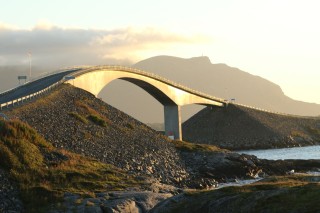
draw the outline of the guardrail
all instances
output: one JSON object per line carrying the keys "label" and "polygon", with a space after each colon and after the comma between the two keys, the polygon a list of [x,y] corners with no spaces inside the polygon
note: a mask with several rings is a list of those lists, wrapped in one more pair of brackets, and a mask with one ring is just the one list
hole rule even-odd
{"label": "guardrail", "polygon": [[7,90],[0,93],[0,96],[4,95],[17,89],[23,87],[27,86],[31,83],[41,79],[47,77],[63,72],[74,69],[82,69],[88,67],[90,67],[86,65],[82,65],[84,66],[65,67],[57,70],[57,71],[46,73],[43,75],[38,76],[34,78],[29,81],[28,81],[24,84],[18,86]]}
{"label": "guardrail", "polygon": [[[2,110],[5,108],[13,107],[13,106],[22,104],[23,102],[28,101],[32,99],[50,91],[55,87],[64,82],[65,82],[65,79],[63,77],[61,80],[41,90],[26,96],[16,99],[12,100],[2,104],[0,104],[0,110]],[[75,69],[81,69],[84,67],[82,66],[77,66],[75,67],[65,68],[49,74],[49,75],[44,76],[41,78],[33,79],[33,81],[32,82],[36,81],[46,77],[70,70]],[[29,82],[25,84],[18,87],[14,88],[10,90],[5,91],[5,92],[0,94],[0,95],[4,95],[17,89],[21,87],[22,86],[28,86],[28,83],[32,83],[31,82]]]}
{"label": "guardrail", "polygon": [[289,117],[303,118],[308,119],[319,119],[320,117],[314,116],[309,116],[297,115],[285,113],[269,110],[264,109],[260,108],[247,105],[238,103],[229,103],[237,106],[245,107],[246,108],[255,110],[268,113],[284,116]]}
{"label": "guardrail", "polygon": [[0,104],[0,110],[3,110],[5,108],[13,107],[13,106],[22,104],[23,102],[28,101],[45,93],[48,92],[58,85],[62,83],[62,80],[60,80],[60,81],[53,84],[46,88],[39,91],[23,97],[16,99],[13,100],[2,104]]}

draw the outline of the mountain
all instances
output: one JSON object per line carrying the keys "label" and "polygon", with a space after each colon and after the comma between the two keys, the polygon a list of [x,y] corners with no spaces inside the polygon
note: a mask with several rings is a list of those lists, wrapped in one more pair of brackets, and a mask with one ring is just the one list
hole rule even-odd
{"label": "mountain", "polygon": [[141,61],[134,65],[134,67],[156,73],[172,80],[180,82],[182,84],[218,97],[229,99],[233,98],[239,103],[285,113],[300,115],[320,115],[320,105],[294,100],[285,95],[279,85],[277,85],[261,77],[253,75],[236,68],[234,68],[224,64],[212,64],[208,57],[197,57],[188,59],[166,56],[158,56]]}

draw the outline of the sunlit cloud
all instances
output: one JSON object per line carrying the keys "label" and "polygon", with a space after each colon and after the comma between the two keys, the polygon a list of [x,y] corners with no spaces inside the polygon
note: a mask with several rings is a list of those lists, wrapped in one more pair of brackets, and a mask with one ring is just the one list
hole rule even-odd
{"label": "sunlit cloud", "polygon": [[136,29],[130,28],[125,29],[117,30],[109,34],[103,35],[96,38],[92,43],[94,45],[100,45],[107,48],[111,46],[113,51],[109,51],[103,56],[107,58],[109,57],[118,58],[124,57],[129,58],[136,60],[142,57],[143,53],[154,52],[161,52],[161,50],[178,45],[185,45],[190,46],[199,44],[209,42],[209,38],[202,36],[193,36],[187,37],[179,34],[161,30],[152,28]]}
{"label": "sunlit cloud", "polygon": [[195,45],[199,43],[208,42],[204,36],[185,36],[175,33],[163,30],[152,28],[141,28],[143,29],[128,28],[109,30],[85,29],[70,28],[58,27],[46,21],[40,21],[31,29],[21,29],[0,23],[0,38],[1,42],[0,55],[0,65],[20,64],[26,63],[26,56],[27,52],[32,52],[34,64],[45,65],[67,66],[83,64],[87,64],[132,63],[144,56],[146,52],[161,50],[176,45]]}
{"label": "sunlit cloud", "polygon": [[3,30],[14,30],[18,29],[18,27],[4,23],[0,22],[0,32]]}
{"label": "sunlit cloud", "polygon": [[38,23],[34,26],[33,30],[51,30],[56,27],[53,25],[53,24],[46,20],[42,20],[38,21]]}

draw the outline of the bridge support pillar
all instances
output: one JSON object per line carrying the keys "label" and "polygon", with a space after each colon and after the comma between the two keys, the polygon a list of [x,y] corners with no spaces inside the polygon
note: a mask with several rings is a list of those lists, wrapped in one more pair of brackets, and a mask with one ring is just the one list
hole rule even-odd
{"label": "bridge support pillar", "polygon": [[176,105],[164,105],[164,115],[165,131],[165,135],[174,137],[174,139],[182,140],[181,121],[180,106]]}

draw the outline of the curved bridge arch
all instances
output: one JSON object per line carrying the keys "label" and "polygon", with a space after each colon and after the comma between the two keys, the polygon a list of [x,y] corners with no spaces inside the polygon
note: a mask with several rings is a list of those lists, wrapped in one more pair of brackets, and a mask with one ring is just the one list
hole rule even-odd
{"label": "curved bridge arch", "polygon": [[155,75],[139,70],[126,67],[112,66],[104,66],[102,67],[93,67],[71,74],[75,78],[72,80],[67,80],[67,82],[72,84],[77,87],[81,88],[97,96],[103,88],[113,80],[120,79],[130,82],[142,88],[160,102],[164,107],[165,134],[170,136],[173,132],[174,139],[182,139],[180,106],[191,104],[211,105],[222,106],[226,104],[223,100],[198,92],[177,84],[173,82]]}

